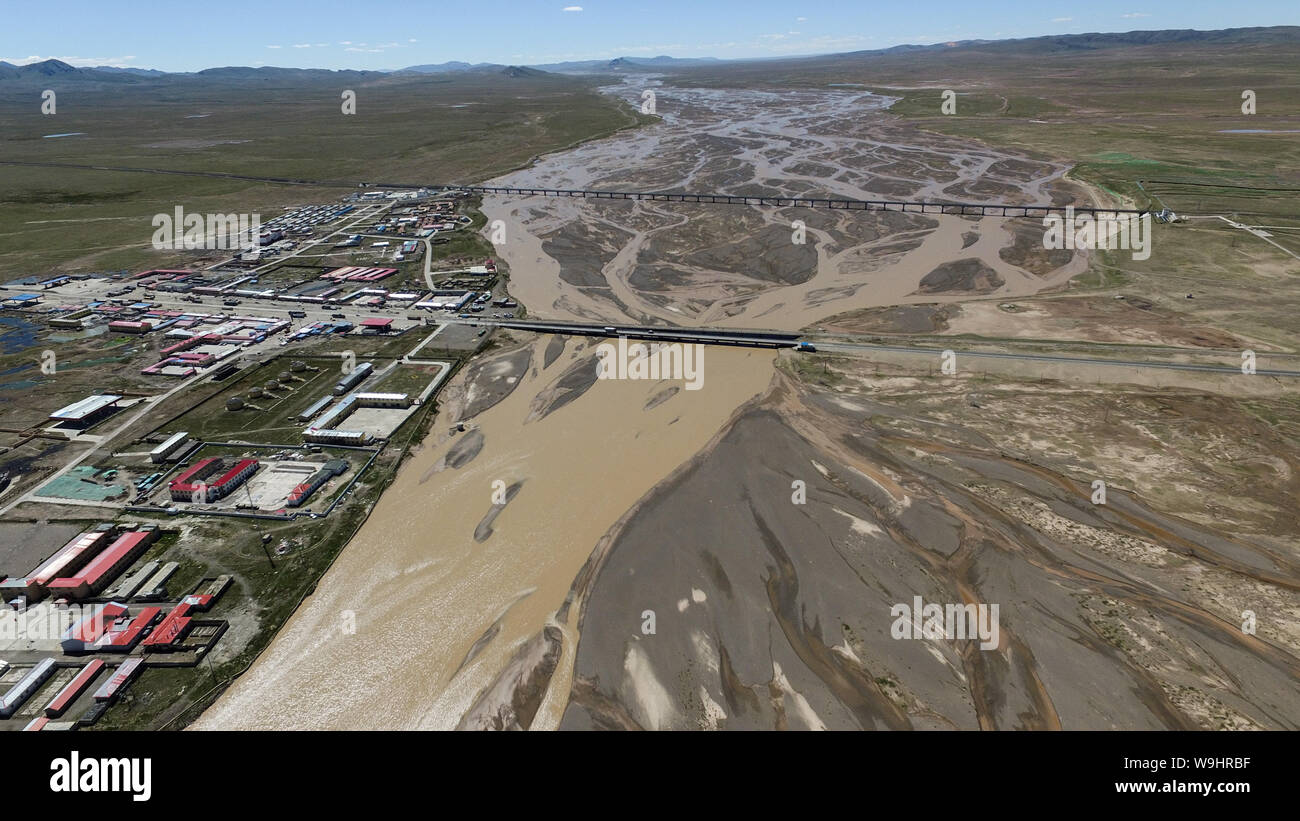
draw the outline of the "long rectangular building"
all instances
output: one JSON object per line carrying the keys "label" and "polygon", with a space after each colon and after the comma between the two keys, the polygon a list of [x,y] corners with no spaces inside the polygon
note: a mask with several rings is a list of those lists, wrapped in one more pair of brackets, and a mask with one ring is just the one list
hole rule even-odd
{"label": "long rectangular building", "polygon": [[98,529],[80,534],[61,549],[29,576],[29,580],[43,587],[47,585],[54,579],[74,574],[91,560],[108,541],[111,534],[111,529]]}
{"label": "long rectangular building", "polygon": [[98,659],[94,659],[87,664],[68,684],[64,686],[44,710],[46,716],[50,718],[56,718],[62,715],[67,709],[87,688],[99,674],[104,667],[104,662]]}
{"label": "long rectangular building", "polygon": [[159,561],[155,560],[146,563],[131,573],[122,577],[121,581],[114,587],[106,591],[105,596],[106,598],[124,601],[132,597],[143,582],[152,576],[160,565]]}
{"label": "long rectangular building", "polygon": [[303,433],[304,441],[317,444],[334,445],[366,445],[374,438],[369,433],[364,431],[310,428]]}
{"label": "long rectangular building", "polygon": [[352,395],[359,407],[398,408],[408,408],[411,404],[411,400],[408,394],[402,393],[371,393],[359,392]]}
{"label": "long rectangular building", "polygon": [[352,371],[344,376],[335,386],[333,392],[336,396],[346,393],[365,379],[373,372],[374,367],[372,363],[367,362],[356,366]]}
{"label": "long rectangular building", "polygon": [[123,534],[76,575],[53,580],[47,587],[51,594],[74,599],[85,598],[102,590],[154,542],[159,534],[156,528],[149,528]]}
{"label": "long rectangular building", "polygon": [[335,459],[327,462],[304,482],[295,487],[287,497],[286,507],[298,507],[305,503],[317,489],[331,478],[342,473],[347,470],[349,463],[342,459]]}
{"label": "long rectangular building", "polygon": [[322,411],[334,400],[334,396],[325,396],[300,413],[298,419],[303,422],[309,421]]}
{"label": "long rectangular building", "polygon": [[154,463],[160,463],[164,461],[176,451],[188,439],[188,431],[179,431],[168,438],[152,450],[150,454],[151,461]]}
{"label": "long rectangular building", "polygon": [[168,580],[179,568],[179,562],[172,561],[165,564],[140,587],[138,594],[142,599],[157,599],[166,595],[165,585]]}
{"label": "long rectangular building", "polygon": [[142,657],[132,657],[124,661],[103,685],[93,694],[96,701],[106,702],[115,699],[130,683],[139,673],[144,661]]}
{"label": "long rectangular building", "polygon": [[31,696],[35,694],[53,674],[56,668],[56,661],[52,658],[46,658],[34,666],[24,677],[14,684],[4,696],[0,697],[0,718],[6,719],[12,717]]}
{"label": "long rectangular building", "polygon": [[123,398],[119,395],[107,394],[89,396],[77,402],[59,409],[49,415],[49,420],[56,422],[64,422],[78,424],[85,424],[104,414]]}

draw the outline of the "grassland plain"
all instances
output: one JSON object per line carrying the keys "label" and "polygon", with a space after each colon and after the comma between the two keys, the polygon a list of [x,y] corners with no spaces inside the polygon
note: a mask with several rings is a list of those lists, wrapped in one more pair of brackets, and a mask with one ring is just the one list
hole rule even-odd
{"label": "grassland plain", "polygon": [[[1229,212],[1269,207],[1246,199],[1239,186],[1300,188],[1300,142],[1284,134],[1230,133],[1240,129],[1285,130],[1300,122],[1300,84],[1294,82],[1300,27],[1276,27],[1271,29],[1158,33],[1190,35],[1183,39],[1133,37],[1131,43],[1112,37],[1091,45],[1076,38],[1050,38],[883,53],[847,54],[753,65],[685,69],[669,78],[668,84],[722,87],[787,87],[862,86],[899,98],[889,111],[931,130],[1076,162],[1073,176],[1145,206],[1149,204],[1137,181],[1176,178],[1185,182],[1220,183],[1226,187],[1171,195],[1167,204],[1174,209]],[[944,90],[956,92],[956,113],[948,115],[941,110]],[[1242,113],[1244,90],[1256,92],[1256,114]],[[1287,198],[1273,198],[1283,214],[1294,215]]]}
{"label": "grassland plain", "polygon": [[[1215,217],[1219,215],[1266,228],[1276,243],[1300,255],[1300,142],[1284,132],[1300,127],[1300,84],[1295,83],[1300,27],[1278,27],[1214,32],[1151,32],[944,46],[884,53],[847,54],[756,64],[688,68],[664,78],[668,87],[799,88],[835,86],[866,88],[897,98],[888,111],[918,128],[1073,164],[1066,177],[1087,185],[1096,203],[1170,209],[1196,218],[1157,229],[1150,259],[1134,260],[1129,253],[1095,253],[1087,272],[1071,281],[1066,293],[1131,294],[1187,322],[1220,328],[1250,344],[1291,351],[1300,322],[1300,260]],[[956,92],[956,114],[942,113],[943,92]],[[1019,227],[1032,245],[1042,236],[1034,221]],[[1255,92],[1255,114],[1243,114],[1243,91]]]}
{"label": "grassland plain", "polygon": [[[344,74],[336,78],[250,79],[219,74],[134,82],[96,83],[84,80],[0,85],[0,141],[7,161],[89,164],[341,181],[339,189],[184,176],[7,166],[0,173],[0,276],[63,271],[111,270],[185,263],[187,256],[151,250],[152,216],[182,205],[190,212],[273,214],[287,205],[333,201],[358,181],[458,183],[485,179],[530,163],[531,158],[641,123],[645,117],[595,90],[600,79],[501,73],[428,77]],[[49,84],[59,92],[57,115],[40,114],[40,91]],[[357,91],[356,115],[341,114],[342,90]],[[83,132],[80,136],[46,139],[55,133]]]}

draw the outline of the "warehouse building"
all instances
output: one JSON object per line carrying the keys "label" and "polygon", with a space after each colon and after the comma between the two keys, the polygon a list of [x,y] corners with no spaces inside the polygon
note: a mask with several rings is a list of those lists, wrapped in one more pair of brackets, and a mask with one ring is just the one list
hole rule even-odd
{"label": "warehouse building", "polygon": [[143,600],[163,599],[166,595],[166,583],[179,567],[179,562],[172,561],[166,563],[139,588],[138,597]]}
{"label": "warehouse building", "polygon": [[55,328],[76,329],[82,328],[84,319],[90,317],[91,313],[90,308],[81,308],[51,319],[49,321],[50,326]]}
{"label": "warehouse building", "polygon": [[0,599],[12,605],[24,600],[31,602],[37,601],[43,597],[45,593],[44,588],[36,584],[34,580],[23,577],[7,578],[0,580]]}
{"label": "warehouse building", "polygon": [[151,461],[156,464],[164,462],[184,445],[188,437],[188,431],[179,431],[171,436],[152,450],[150,454]]}
{"label": "warehouse building", "polygon": [[410,395],[403,393],[356,393],[349,397],[356,400],[357,407],[402,408],[408,408],[411,404]]}
{"label": "warehouse building", "polygon": [[305,503],[318,489],[332,478],[345,472],[349,466],[348,462],[343,459],[335,459],[327,462],[304,482],[295,487],[287,497],[286,506],[291,507],[298,507]]}
{"label": "warehouse building", "polygon": [[50,582],[47,588],[50,594],[71,599],[86,598],[102,590],[136,560],[160,535],[154,525],[145,525],[139,529],[122,535],[74,576],[56,579]]}
{"label": "warehouse building", "polygon": [[54,411],[48,417],[51,422],[77,427],[87,427],[109,415],[116,410],[116,405],[123,397],[119,395],[108,394],[90,395],[82,400]]}
{"label": "warehouse building", "polygon": [[356,395],[352,394],[346,397],[335,406],[321,416],[311,427],[317,429],[330,429],[337,423],[341,422],[358,407]]}
{"label": "warehouse building", "polygon": [[305,422],[309,421],[326,408],[333,400],[334,396],[326,396],[314,403],[297,416],[300,421]]}
{"label": "warehouse building", "polygon": [[49,718],[57,718],[62,715],[73,702],[82,694],[105,667],[104,662],[95,658],[79,671],[75,677],[64,686],[50,703],[45,708],[44,713]]}
{"label": "warehouse building", "polygon": [[334,387],[333,393],[337,396],[345,393],[359,384],[373,372],[374,368],[372,363],[367,362],[356,366],[352,371],[344,376]]}
{"label": "warehouse building", "polygon": [[368,444],[373,438],[368,432],[360,431],[328,429],[329,430],[309,429],[304,433],[304,440],[311,443],[331,445],[351,445],[358,446]]}
{"label": "warehouse building", "polygon": [[43,564],[30,574],[29,580],[43,588],[55,579],[72,575],[81,569],[93,559],[109,541],[113,529],[111,524],[105,523],[93,530],[82,533],[68,543]]}
{"label": "warehouse building", "polygon": [[109,599],[116,600],[125,600],[131,598],[135,592],[157,569],[161,565],[159,561],[154,560],[146,563],[131,573],[124,575],[116,586],[105,591],[104,596]]}
{"label": "warehouse building", "polygon": [[0,697],[0,719],[7,719],[12,717],[31,696],[35,694],[54,673],[56,669],[56,661],[52,658],[46,658],[34,666],[24,677],[14,684],[4,696]]}
{"label": "warehouse building", "polygon": [[132,657],[123,662],[104,684],[93,694],[96,702],[111,702],[128,686],[139,673],[144,661],[142,657]]}

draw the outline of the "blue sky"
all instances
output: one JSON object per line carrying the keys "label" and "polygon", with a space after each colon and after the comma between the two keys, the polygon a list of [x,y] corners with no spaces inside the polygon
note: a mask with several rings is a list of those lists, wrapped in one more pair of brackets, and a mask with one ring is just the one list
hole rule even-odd
{"label": "blue sky", "polygon": [[452,60],[519,64],[645,56],[748,58],[825,53],[969,39],[998,39],[1052,34],[1186,28],[1205,29],[1300,24],[1300,4],[1293,0],[1250,0],[1236,3],[1117,0],[1065,3],[838,0],[542,0],[439,1],[235,0],[207,3],[83,0],[57,0],[28,5],[21,14],[7,13],[0,31],[0,59],[21,63],[54,57],[78,65],[112,65],[184,71],[227,65],[270,65],[317,68],[389,69]]}

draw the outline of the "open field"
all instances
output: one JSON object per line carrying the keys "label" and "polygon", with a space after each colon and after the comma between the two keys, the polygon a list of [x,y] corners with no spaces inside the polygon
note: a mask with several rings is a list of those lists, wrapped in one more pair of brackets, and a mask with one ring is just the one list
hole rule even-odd
{"label": "open field", "polygon": [[[1071,160],[1076,166],[1071,175],[1146,206],[1136,181],[1166,179],[1244,186],[1300,188],[1300,142],[1285,134],[1221,132],[1237,129],[1292,129],[1300,126],[1300,88],[1294,81],[1297,28],[1278,27],[1257,35],[1246,29],[1207,33],[1186,40],[1135,33],[1130,44],[1120,44],[1114,36],[1099,37],[1097,43],[1057,43],[1051,38],[887,54],[838,55],[757,65],[686,69],[667,79],[672,86],[769,87],[790,89],[857,85],[899,98],[890,111],[937,132]],[[1176,211],[1221,212],[1276,210],[1280,203],[1256,205],[1229,189],[1171,193],[1165,204]],[[1255,115],[1242,114],[1242,92],[1248,88],[1258,95]],[[956,114],[941,113],[943,90],[957,92]],[[1295,216],[1283,203],[1281,214]]]}
{"label": "open field", "polygon": [[[43,118],[39,108],[41,86],[0,85],[0,139],[6,160],[84,163],[308,179],[425,181],[435,183],[476,181],[527,164],[534,156],[636,124],[642,116],[593,91],[593,80],[557,76],[472,75],[468,76],[293,81],[267,84],[215,77],[77,85],[60,90],[58,115]],[[188,212],[271,214],[288,205],[328,202],[349,191],[190,177],[6,166],[0,182],[0,275],[173,266],[188,257],[149,249],[152,216],[183,205]],[[345,116],[340,111],[340,90],[357,90],[357,114]],[[50,132],[85,132],[85,136],[42,140]]]}

